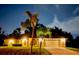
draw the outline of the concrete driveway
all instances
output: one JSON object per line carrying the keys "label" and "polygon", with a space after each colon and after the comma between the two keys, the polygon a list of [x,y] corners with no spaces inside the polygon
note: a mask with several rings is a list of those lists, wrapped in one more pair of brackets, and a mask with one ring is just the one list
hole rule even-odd
{"label": "concrete driveway", "polygon": [[79,55],[79,52],[67,49],[68,48],[45,48],[53,55]]}

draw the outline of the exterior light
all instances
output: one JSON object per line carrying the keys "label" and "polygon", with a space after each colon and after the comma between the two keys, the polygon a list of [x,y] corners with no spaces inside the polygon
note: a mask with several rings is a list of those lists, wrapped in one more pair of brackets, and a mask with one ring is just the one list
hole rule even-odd
{"label": "exterior light", "polygon": [[13,46],[11,45],[15,43],[14,40],[15,39],[10,39],[8,42],[8,46]]}
{"label": "exterior light", "polygon": [[61,38],[61,42],[65,42],[66,39],[65,38]]}
{"label": "exterior light", "polygon": [[66,38],[60,38],[60,45],[61,47],[65,47],[66,45]]}
{"label": "exterior light", "polygon": [[22,40],[22,45],[25,46],[27,45],[27,37],[23,37]]}
{"label": "exterior light", "polygon": [[43,38],[39,38],[39,43],[42,42],[43,42]]}
{"label": "exterior light", "polygon": [[40,55],[41,53],[41,48],[43,40],[43,38],[39,38],[39,46],[40,44],[39,49]]}
{"label": "exterior light", "polygon": [[22,42],[26,42],[25,41],[27,42],[27,38],[25,36],[23,39],[22,37]]}

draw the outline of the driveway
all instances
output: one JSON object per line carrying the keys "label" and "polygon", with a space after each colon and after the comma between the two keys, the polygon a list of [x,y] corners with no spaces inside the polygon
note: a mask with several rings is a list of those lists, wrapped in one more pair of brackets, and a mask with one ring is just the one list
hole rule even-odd
{"label": "driveway", "polygon": [[67,49],[68,48],[45,48],[53,55],[79,55],[79,52]]}

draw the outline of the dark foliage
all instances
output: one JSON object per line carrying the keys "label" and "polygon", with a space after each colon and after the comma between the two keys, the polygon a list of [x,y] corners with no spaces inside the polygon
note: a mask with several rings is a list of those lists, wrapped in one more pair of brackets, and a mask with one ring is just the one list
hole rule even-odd
{"label": "dark foliage", "polygon": [[66,45],[68,47],[73,47],[73,39],[74,41],[72,34],[64,31],[61,31],[63,30],[58,28],[58,27],[56,27],[53,29],[52,27],[50,31],[52,32],[52,38],[56,38],[63,37],[67,38]]}
{"label": "dark foliage", "polygon": [[73,41],[73,47],[78,48],[79,48],[79,36],[77,36]]}
{"label": "dark foliage", "polygon": [[19,39],[21,34],[21,31],[20,33],[21,29],[20,28],[16,28],[12,33],[7,36],[9,37],[13,37],[17,39]]}
{"label": "dark foliage", "polygon": [[0,26],[0,46],[3,46],[4,40],[6,38],[8,37],[4,34],[4,32]]}

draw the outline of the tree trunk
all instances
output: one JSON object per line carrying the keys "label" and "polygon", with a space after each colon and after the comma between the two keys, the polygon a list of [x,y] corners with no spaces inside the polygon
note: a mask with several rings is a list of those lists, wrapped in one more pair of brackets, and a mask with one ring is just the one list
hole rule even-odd
{"label": "tree trunk", "polygon": [[34,37],[34,27],[32,27],[32,36],[31,47],[31,52],[32,54],[33,43],[34,38],[33,40]]}

